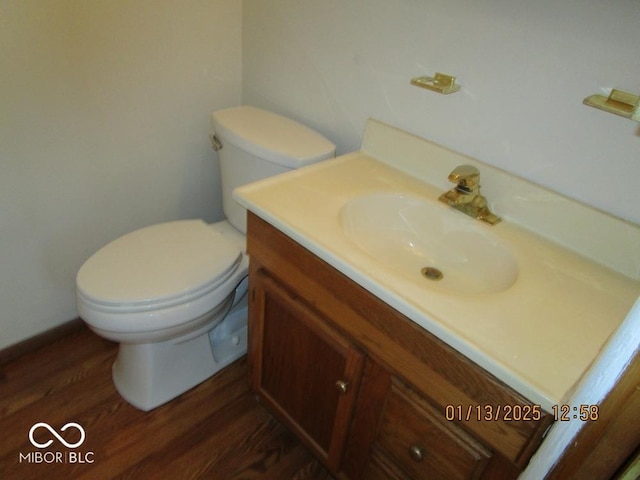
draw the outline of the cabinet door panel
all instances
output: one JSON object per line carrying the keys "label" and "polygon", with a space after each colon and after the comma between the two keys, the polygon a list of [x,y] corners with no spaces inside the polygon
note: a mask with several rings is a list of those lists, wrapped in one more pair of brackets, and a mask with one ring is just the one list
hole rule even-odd
{"label": "cabinet door panel", "polygon": [[362,354],[328,326],[322,317],[271,278],[261,273],[252,286],[253,301],[258,313],[252,316],[252,320],[260,324],[256,330],[261,331],[261,340],[253,375],[254,387],[263,401],[272,408],[282,421],[298,433],[309,447],[316,451],[330,469],[336,469],[340,461],[346,435],[348,422],[354,405],[363,362]]}

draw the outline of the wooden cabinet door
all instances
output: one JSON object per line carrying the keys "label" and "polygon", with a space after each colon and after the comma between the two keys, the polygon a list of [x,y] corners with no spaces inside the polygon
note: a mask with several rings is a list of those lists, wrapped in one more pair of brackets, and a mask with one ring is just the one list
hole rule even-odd
{"label": "wooden cabinet door", "polygon": [[337,472],[342,456],[349,423],[358,390],[363,364],[363,354],[327,324],[325,319],[278,282],[261,272],[253,276],[251,285],[250,346],[251,381],[258,398],[266,405],[315,452],[331,471]]}

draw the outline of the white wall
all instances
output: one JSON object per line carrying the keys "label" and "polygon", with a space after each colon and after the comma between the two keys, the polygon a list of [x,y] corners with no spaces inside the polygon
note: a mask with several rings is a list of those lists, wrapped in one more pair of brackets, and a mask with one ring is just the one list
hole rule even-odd
{"label": "white wall", "polygon": [[216,160],[208,141],[210,112],[240,103],[241,47],[241,2],[234,0],[3,0],[0,4],[0,230],[0,349],[76,317],[74,289],[75,272],[87,257],[105,243],[134,228],[164,220],[198,217],[211,221],[222,218]]}
{"label": "white wall", "polygon": [[[358,148],[366,118],[371,116],[444,145],[633,222],[640,223],[640,128],[640,124],[581,105],[585,97],[614,87],[640,95],[640,2],[629,0],[602,1],[598,0],[462,0],[455,2],[440,0],[244,0],[243,27],[243,102],[276,110],[312,125],[338,144],[338,154]],[[447,97],[408,85],[411,78],[439,71],[457,76],[463,91]]]}

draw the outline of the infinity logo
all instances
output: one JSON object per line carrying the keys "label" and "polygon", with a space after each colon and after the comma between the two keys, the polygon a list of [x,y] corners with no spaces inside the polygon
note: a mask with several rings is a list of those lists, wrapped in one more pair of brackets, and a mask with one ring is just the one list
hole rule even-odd
{"label": "infinity logo", "polygon": [[61,433],[74,426],[80,433],[81,437],[79,441],[75,443],[69,443],[62,437],[48,424],[40,421],[32,426],[29,432],[29,440],[36,448],[45,448],[52,444],[54,440],[49,440],[46,442],[41,444],[34,440],[33,435],[36,429],[40,427],[44,427],[64,445],[68,448],[75,448],[81,445],[85,439],[85,431],[80,425],[74,422],[66,423],[61,429]]}

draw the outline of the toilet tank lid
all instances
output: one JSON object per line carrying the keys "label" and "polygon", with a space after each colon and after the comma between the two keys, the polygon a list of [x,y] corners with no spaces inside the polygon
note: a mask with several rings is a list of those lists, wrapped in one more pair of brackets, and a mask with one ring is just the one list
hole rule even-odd
{"label": "toilet tank lid", "polygon": [[296,168],[335,156],[335,145],[315,131],[295,121],[277,114],[249,106],[241,106],[217,111],[212,114],[212,124],[214,132],[224,145],[225,140],[239,148],[255,156],[289,168]]}

